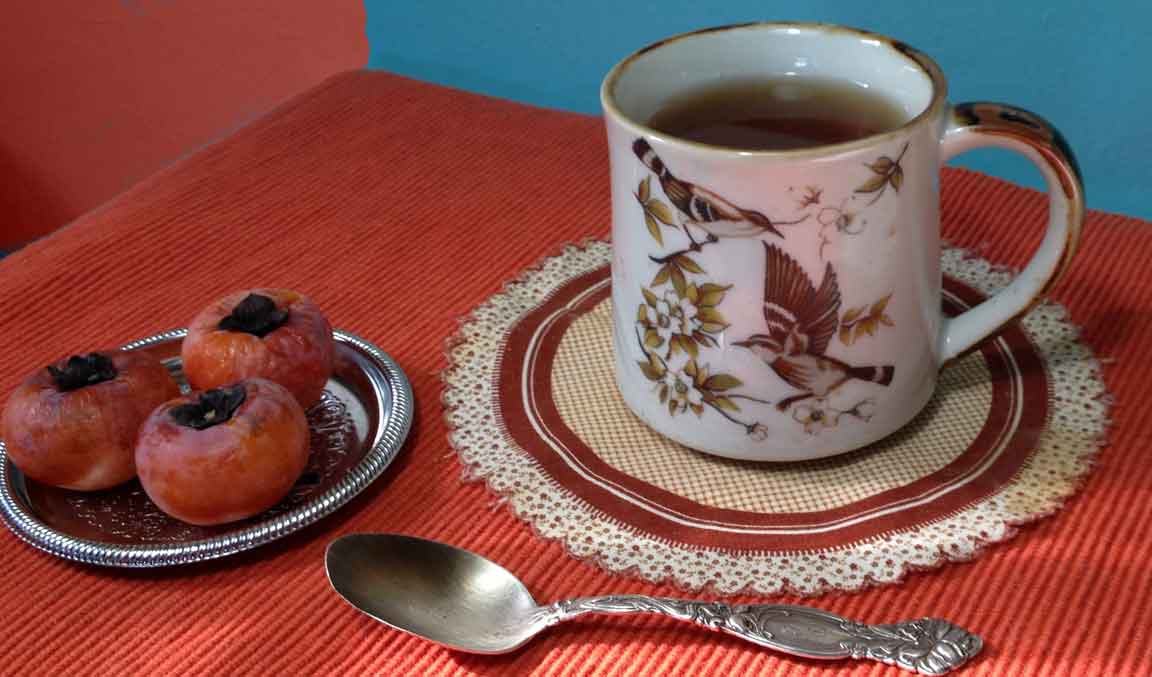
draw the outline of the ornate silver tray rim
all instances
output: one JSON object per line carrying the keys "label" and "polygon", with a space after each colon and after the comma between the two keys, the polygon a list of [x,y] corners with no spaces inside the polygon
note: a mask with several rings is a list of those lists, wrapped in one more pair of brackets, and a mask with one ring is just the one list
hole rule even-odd
{"label": "ornate silver tray rim", "polygon": [[[386,396],[387,408],[380,411],[380,421],[369,450],[338,484],[285,512],[240,529],[211,537],[186,541],[176,544],[119,544],[81,538],[58,531],[30,512],[13,489],[13,470],[0,440],[0,516],[17,537],[38,549],[67,560],[93,565],[124,568],[149,568],[188,564],[232,555],[272,542],[312,524],[340,508],[377,479],[396,457],[410,430],[414,411],[413,395],[409,381],[396,362],[373,344],[352,333],[334,329],[334,339],[355,349],[368,365],[364,370],[377,394],[377,406]],[[120,350],[134,350],[160,343],[184,338],[188,330],[181,328],[160,333],[125,344]]]}

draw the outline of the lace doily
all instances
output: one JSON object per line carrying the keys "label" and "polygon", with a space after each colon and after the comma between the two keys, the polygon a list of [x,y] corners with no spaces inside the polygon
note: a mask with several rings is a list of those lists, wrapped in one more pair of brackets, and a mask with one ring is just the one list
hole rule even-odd
{"label": "lace doily", "polygon": [[[543,537],[561,541],[571,554],[613,571],[691,589],[710,588],[720,593],[818,593],[897,582],[909,571],[977,557],[987,544],[1009,539],[1017,526],[1055,512],[1081,483],[1106,432],[1108,403],[1098,364],[1059,305],[1048,301],[1031,312],[995,346],[974,354],[942,372],[937,399],[906,429],[870,449],[819,461],[782,465],[741,463],[702,455],[670,443],[641,426],[618,399],[611,381],[607,272],[612,250],[607,243],[593,242],[545,260],[479,306],[449,342],[444,397],[450,441],[464,466],[466,479],[482,480]],[[586,301],[570,311],[550,337],[549,355],[533,368],[549,370],[545,421],[562,432],[550,443],[528,439],[506,381],[529,367],[519,346],[510,351],[510,336],[539,320],[541,310],[579,292]],[[1012,274],[955,248],[943,253],[942,268],[950,285],[991,295],[1011,281]],[[1021,414],[991,435],[1002,376],[995,352],[1031,365],[1019,383]],[[939,497],[923,488],[963,461],[978,480]],[[876,506],[915,487],[921,506],[893,517]],[[975,449],[994,437],[1007,449],[1002,453]],[[778,525],[844,524],[810,531]],[[572,355],[603,355],[597,363],[574,361]]]}

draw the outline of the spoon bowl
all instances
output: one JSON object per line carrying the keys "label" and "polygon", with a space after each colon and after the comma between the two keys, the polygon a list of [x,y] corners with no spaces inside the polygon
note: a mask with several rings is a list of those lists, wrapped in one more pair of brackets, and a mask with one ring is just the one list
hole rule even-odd
{"label": "spoon bowl", "polygon": [[433,641],[451,648],[472,653],[495,654],[510,652],[524,644],[538,631],[531,619],[538,606],[526,587],[512,574],[497,564],[472,552],[434,541],[394,534],[352,534],[334,541],[327,549],[326,564],[328,578],[336,592],[353,606],[386,625]]}
{"label": "spoon bowl", "polygon": [[439,542],[397,534],[353,534],[330,543],[326,553],[326,570],[331,585],[348,603],[386,625],[460,651],[494,655],[514,651],[549,626],[587,613],[610,614],[648,613],[659,614],[731,634],[758,645],[790,654],[819,659],[867,658],[928,675],[940,675],[960,666],[982,649],[982,639],[943,619],[925,618],[884,625],[868,625],[816,609],[801,606],[760,604],[740,605],[637,595],[614,595],[564,600],[540,607],[523,584],[509,571],[477,554]]}

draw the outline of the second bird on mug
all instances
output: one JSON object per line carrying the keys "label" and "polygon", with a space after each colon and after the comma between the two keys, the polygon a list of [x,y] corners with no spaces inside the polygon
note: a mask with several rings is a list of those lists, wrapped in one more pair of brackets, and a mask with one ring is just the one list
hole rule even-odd
{"label": "second bird on mug", "polygon": [[796,402],[809,398],[822,399],[848,381],[857,380],[888,386],[894,377],[894,366],[853,366],[825,354],[829,343],[839,325],[840,294],[836,274],[831,265],[826,265],[824,277],[818,290],[795,260],[776,246],[764,243],[766,258],[763,313],[768,333],[759,333],[732,344],[752,351],[782,379],[802,393],[783,399],[776,405],[781,412]]}

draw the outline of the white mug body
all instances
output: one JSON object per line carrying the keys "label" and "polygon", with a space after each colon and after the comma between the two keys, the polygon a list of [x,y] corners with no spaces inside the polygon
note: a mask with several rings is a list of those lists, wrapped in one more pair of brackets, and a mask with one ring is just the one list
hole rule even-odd
{"label": "white mug body", "polygon": [[[931,398],[942,363],[962,347],[948,341],[947,321],[941,314],[939,169],[950,149],[942,140],[961,125],[945,101],[945,80],[933,61],[896,41],[860,31],[810,24],[755,24],[702,31],[663,41],[626,59],[609,74],[602,89],[611,165],[613,228],[612,291],[616,380],[629,409],[657,432],[694,449],[731,458],[768,461],[812,459],[857,449],[887,436],[908,423]],[[900,127],[844,143],[781,151],[754,151],[712,146],[674,137],[646,126],[649,118],[675,97],[725,78],[829,78],[883,96],[905,113]],[[1050,248],[1069,247],[1056,236]]]}

